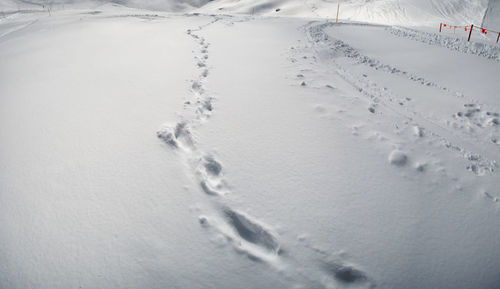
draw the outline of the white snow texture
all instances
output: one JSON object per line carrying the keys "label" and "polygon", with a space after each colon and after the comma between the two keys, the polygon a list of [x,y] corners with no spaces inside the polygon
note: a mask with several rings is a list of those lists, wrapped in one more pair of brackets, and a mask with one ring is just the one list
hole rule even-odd
{"label": "white snow texture", "polygon": [[66,289],[70,288],[147,289],[350,289],[373,288],[396,289],[500,289],[500,101],[498,83],[500,72],[500,44],[496,43],[497,35],[475,31],[468,43],[468,31],[447,26],[439,33],[439,23],[461,26],[473,24],[500,31],[498,0],[340,0],[339,22],[335,22],[338,0],[110,0],[0,0],[0,289]]}

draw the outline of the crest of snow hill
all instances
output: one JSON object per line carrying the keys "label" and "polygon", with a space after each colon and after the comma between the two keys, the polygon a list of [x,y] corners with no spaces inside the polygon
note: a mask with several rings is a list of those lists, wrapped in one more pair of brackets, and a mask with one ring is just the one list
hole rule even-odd
{"label": "crest of snow hill", "polygon": [[340,3],[340,19],[347,20],[393,25],[414,26],[433,26],[440,22],[453,23],[459,25],[468,25],[473,23],[485,27],[500,29],[500,0],[494,0],[311,0],[307,1],[299,0],[166,0],[15,0],[0,0],[0,9],[4,11],[19,9],[38,9],[44,7],[76,6],[80,8],[86,5],[93,8],[105,4],[112,4],[135,8],[174,12],[231,13],[319,18],[334,18],[337,12],[337,4]]}

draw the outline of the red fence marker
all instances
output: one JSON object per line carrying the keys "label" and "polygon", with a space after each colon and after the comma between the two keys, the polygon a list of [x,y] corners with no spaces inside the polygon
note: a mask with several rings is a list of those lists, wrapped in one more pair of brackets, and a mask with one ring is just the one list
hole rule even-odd
{"label": "red fence marker", "polygon": [[468,37],[468,42],[470,42],[471,35],[473,30],[474,25],[472,24],[470,28],[469,36]]}
{"label": "red fence marker", "polygon": [[[467,32],[468,31],[469,33],[467,41],[470,42],[472,35],[472,31],[474,30],[474,26],[472,23],[469,28],[469,26],[461,26],[449,25],[444,23],[440,23],[439,31],[441,34],[443,26],[444,27],[449,27],[450,31],[452,29],[454,29],[454,34],[457,28],[465,28],[463,29]],[[499,43],[500,39],[500,32],[494,31],[481,27],[477,27],[475,28],[479,30],[484,34],[488,34],[488,32],[490,32],[494,34],[498,34],[497,37],[496,43]]]}

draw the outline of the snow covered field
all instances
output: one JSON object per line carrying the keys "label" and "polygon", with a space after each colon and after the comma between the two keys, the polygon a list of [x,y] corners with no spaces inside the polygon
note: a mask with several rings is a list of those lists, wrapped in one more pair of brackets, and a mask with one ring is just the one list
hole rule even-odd
{"label": "snow covered field", "polygon": [[[320,19],[322,9],[299,8],[293,0],[274,3],[261,15],[243,15],[259,1],[245,7],[234,1],[213,1],[198,9],[205,1],[192,1],[175,7],[195,6],[195,13],[167,13],[99,3],[59,6],[49,13],[31,3],[18,13],[15,2],[4,0],[5,14],[0,20],[0,289],[33,288],[373,288],[500,288],[500,103],[498,81],[500,70],[500,47],[493,38],[477,34],[469,44],[462,34],[440,33],[427,20],[408,27]],[[398,24],[399,18],[380,12],[368,21]],[[275,7],[295,7],[294,18],[276,14]],[[458,6],[454,19],[482,18],[457,12],[466,6]],[[486,9],[486,0],[468,4]],[[318,8],[327,1],[307,2]]]}

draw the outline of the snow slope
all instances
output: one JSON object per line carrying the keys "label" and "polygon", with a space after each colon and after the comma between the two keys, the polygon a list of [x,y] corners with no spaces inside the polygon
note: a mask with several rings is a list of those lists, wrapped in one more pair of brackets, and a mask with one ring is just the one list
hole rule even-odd
{"label": "snow slope", "polygon": [[39,9],[44,8],[54,10],[61,10],[71,8],[84,8],[95,7],[112,3],[110,4],[121,5],[127,7],[154,10],[175,12],[180,11],[187,11],[205,4],[210,0],[146,0],[148,1],[140,0],[0,0],[0,9],[8,11],[10,10],[25,9]]}
{"label": "snow slope", "polygon": [[[340,1],[340,19],[345,20],[368,22],[386,24],[412,26],[420,26],[437,25],[441,22],[456,23],[480,23],[484,15],[488,1],[484,0],[471,1],[463,0],[448,0],[444,1],[432,0],[380,0],[376,1],[362,0]],[[220,0],[211,2],[201,8],[203,11],[252,14],[297,16],[323,18],[336,18],[338,1],[332,0],[276,0],[272,1],[264,0],[239,1],[231,0]]]}
{"label": "snow slope", "polygon": [[0,288],[328,288],[497,288],[500,283],[499,214],[500,105],[496,79],[500,69],[500,50],[477,34],[469,44],[448,31],[438,34],[408,28],[352,23],[334,23],[303,18],[188,14],[184,15],[148,11],[103,4],[88,10],[55,9],[51,14],[26,11],[7,15],[0,22],[0,261]]}
{"label": "snow slope", "polygon": [[500,33],[500,1],[494,0],[490,0],[488,4],[482,24],[483,27],[486,27],[495,31],[499,31]]}
{"label": "snow slope", "polygon": [[[254,14],[272,16],[293,16],[319,18],[336,18],[337,4],[340,3],[340,19],[345,20],[409,26],[435,26],[442,22],[450,23],[458,25],[480,24],[483,20],[491,22],[498,18],[499,13],[495,7],[499,1],[477,0],[473,1],[461,0],[362,0],[347,0],[343,1],[327,0],[248,0],[244,1],[236,0],[146,0],[87,0],[83,1],[67,0],[53,0],[49,1],[35,0],[0,0],[0,8],[4,10],[11,10],[17,7],[32,8],[39,8],[43,5],[55,9],[61,9],[64,5],[81,7],[87,5],[97,6],[107,3],[113,3],[130,7],[162,11],[181,12],[195,11],[205,13],[227,13]],[[490,25],[496,25],[495,21]],[[485,15],[487,8],[489,12]]]}

